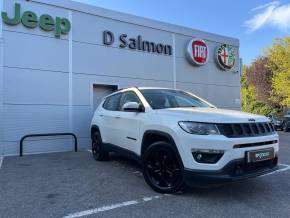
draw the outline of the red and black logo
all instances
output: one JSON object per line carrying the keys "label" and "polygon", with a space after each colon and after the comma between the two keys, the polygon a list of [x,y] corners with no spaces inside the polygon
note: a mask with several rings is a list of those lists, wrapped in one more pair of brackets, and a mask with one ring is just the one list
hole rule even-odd
{"label": "red and black logo", "polygon": [[203,65],[207,63],[209,55],[209,50],[207,45],[204,40],[198,39],[193,39],[188,43],[187,50],[187,56],[190,62],[197,65]]}

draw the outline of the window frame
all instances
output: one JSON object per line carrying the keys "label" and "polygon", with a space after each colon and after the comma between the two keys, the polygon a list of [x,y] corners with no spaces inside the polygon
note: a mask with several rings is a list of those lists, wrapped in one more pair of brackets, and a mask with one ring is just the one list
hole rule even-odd
{"label": "window frame", "polygon": [[[122,93],[118,92],[118,93],[113,94],[105,98],[104,103],[103,101],[102,107],[104,110],[111,111],[118,111],[120,103],[121,97],[122,97]],[[107,101],[110,101],[110,98],[117,97],[115,96],[120,95],[120,99],[118,101],[116,110],[111,110],[106,108],[105,105]]]}

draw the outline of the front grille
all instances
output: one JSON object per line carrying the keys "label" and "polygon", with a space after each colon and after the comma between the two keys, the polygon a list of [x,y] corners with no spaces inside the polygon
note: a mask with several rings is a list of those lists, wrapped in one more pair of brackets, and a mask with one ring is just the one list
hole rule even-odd
{"label": "front grille", "polygon": [[272,141],[268,141],[262,142],[252,143],[240,144],[234,145],[233,149],[234,148],[241,148],[254,147],[267,145],[274,144],[278,143],[278,140],[274,140]]}
{"label": "front grille", "polygon": [[227,168],[227,172],[232,176],[238,176],[245,175],[257,172],[264,170],[271,169],[276,166],[277,166],[278,160],[277,156],[276,158],[269,160],[254,163],[250,163],[242,162],[238,164],[233,165]]}
{"label": "front grille", "polygon": [[273,134],[275,131],[271,123],[265,122],[261,122],[257,123],[243,123],[223,124],[217,124],[218,127],[221,134],[225,136],[230,138],[249,137],[253,137]]}

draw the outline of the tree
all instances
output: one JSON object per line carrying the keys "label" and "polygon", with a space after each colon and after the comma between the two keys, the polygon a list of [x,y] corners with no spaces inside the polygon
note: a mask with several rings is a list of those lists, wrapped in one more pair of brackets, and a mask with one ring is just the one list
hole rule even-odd
{"label": "tree", "polygon": [[254,71],[250,71],[252,66],[243,65],[243,74],[241,78],[241,93],[242,111],[254,113],[259,114],[267,115],[270,113],[275,111],[270,105],[257,99],[257,92],[255,86],[248,81],[249,75],[249,74],[253,72]]}
{"label": "tree", "polygon": [[283,39],[280,38],[275,40],[273,46],[267,50],[267,54],[269,58],[270,62],[269,67],[273,73],[272,84],[273,89],[271,99],[282,107],[286,108],[290,108],[290,37],[287,36]]}
{"label": "tree", "polygon": [[256,59],[248,68],[247,76],[247,80],[248,84],[254,86],[257,99],[257,100],[266,103],[270,103],[271,105],[270,98],[271,93],[272,87],[271,89],[272,83],[272,79],[273,73],[269,67],[269,58],[264,56],[261,56]]}

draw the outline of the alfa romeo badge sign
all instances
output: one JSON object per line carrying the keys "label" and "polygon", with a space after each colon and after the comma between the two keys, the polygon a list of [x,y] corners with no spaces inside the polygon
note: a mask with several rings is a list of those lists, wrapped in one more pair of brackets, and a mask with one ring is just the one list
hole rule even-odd
{"label": "alfa romeo badge sign", "polygon": [[216,52],[216,59],[219,66],[224,70],[230,70],[234,67],[235,63],[235,53],[234,48],[228,45],[224,44],[223,44],[219,46],[218,45]]}
{"label": "alfa romeo badge sign", "polygon": [[188,60],[193,64],[200,66],[206,64],[208,60],[209,56],[209,50],[207,45],[205,41],[200,39],[195,39],[197,38],[190,40],[187,46],[187,47],[186,51]]}

